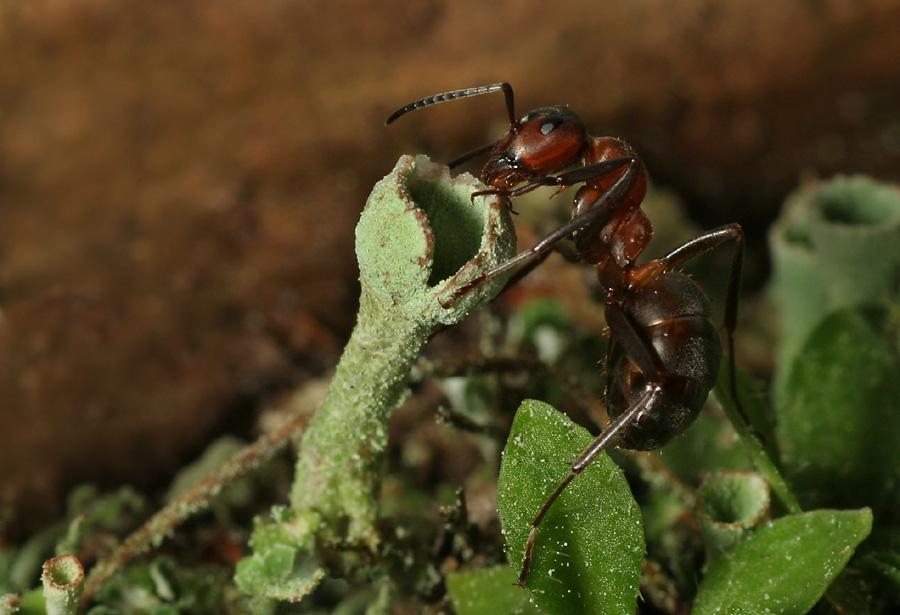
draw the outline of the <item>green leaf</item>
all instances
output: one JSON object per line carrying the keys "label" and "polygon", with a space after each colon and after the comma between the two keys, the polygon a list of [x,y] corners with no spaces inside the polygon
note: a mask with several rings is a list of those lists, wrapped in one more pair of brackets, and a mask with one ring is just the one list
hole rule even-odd
{"label": "green leaf", "polygon": [[[527,586],[539,607],[551,615],[577,613],[632,614],[635,610],[642,561],[645,549],[640,512],[621,471],[605,454],[601,454],[592,464],[576,477],[551,508],[538,529]],[[498,507],[511,566],[520,568],[530,524],[548,496],[571,470],[569,465],[594,439],[588,432],[545,403],[527,400],[519,408],[503,455],[498,488]]]}
{"label": "green leaf", "polygon": [[900,481],[900,358],[897,351],[897,319],[887,310],[846,309],[830,314],[813,332],[797,355],[781,394],[778,429],[786,471],[805,507],[856,508],[870,505],[877,518],[899,502],[896,486]]}
{"label": "green leaf", "polygon": [[448,574],[446,581],[448,592],[457,615],[495,615],[499,613],[506,615],[541,615],[540,611],[531,603],[529,593],[514,585],[517,574],[505,565],[500,565],[489,568],[459,571]]}
{"label": "green leaf", "polygon": [[871,532],[872,514],[868,508],[854,511],[822,510],[780,518],[762,527],[710,565],[698,591],[693,610],[694,615],[727,612],[761,612],[789,615],[801,615],[809,611],[821,597],[831,582],[842,570],[858,545]]}

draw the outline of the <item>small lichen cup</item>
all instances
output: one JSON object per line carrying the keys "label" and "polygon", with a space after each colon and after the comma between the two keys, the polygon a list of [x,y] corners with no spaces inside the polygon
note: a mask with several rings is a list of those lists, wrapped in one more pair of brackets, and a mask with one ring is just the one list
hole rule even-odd
{"label": "small lichen cup", "polygon": [[43,594],[45,598],[47,615],[74,615],[78,612],[79,600],[83,590],[84,569],[81,563],[74,555],[66,554],[47,560],[43,565],[42,578]]}
{"label": "small lichen cup", "polygon": [[719,471],[710,474],[705,478],[698,492],[698,515],[707,550],[707,565],[729,550],[747,535],[753,531],[768,517],[770,509],[770,487],[760,475],[751,472]]}

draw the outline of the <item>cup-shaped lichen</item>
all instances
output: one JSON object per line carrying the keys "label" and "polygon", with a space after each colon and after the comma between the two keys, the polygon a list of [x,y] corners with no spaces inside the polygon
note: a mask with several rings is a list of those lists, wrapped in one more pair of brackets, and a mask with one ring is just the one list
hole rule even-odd
{"label": "cup-shaped lichen", "polygon": [[767,483],[757,474],[746,472],[716,472],[706,477],[698,492],[699,517],[707,549],[707,562],[711,561],[732,547],[766,518],[769,512],[770,495]]}
{"label": "cup-shaped lichen", "polygon": [[0,615],[13,615],[19,612],[21,605],[20,599],[14,594],[7,594],[0,596]]}
{"label": "cup-shaped lichen", "polygon": [[302,443],[291,499],[292,507],[316,510],[334,528],[347,527],[345,540],[371,545],[377,540],[373,528],[376,512],[381,456],[386,444],[386,423],[391,410],[401,401],[410,369],[429,337],[439,326],[456,323],[500,292],[506,279],[493,279],[445,308],[441,302],[485,270],[511,257],[514,247],[514,235],[507,211],[497,199],[471,199],[471,192],[482,187],[469,175],[453,181],[447,168],[430,162],[427,158],[405,156],[390,175],[376,186],[358,223],[356,244],[362,289],[358,321],[327,394],[310,423]]}
{"label": "cup-shaped lichen", "polygon": [[880,183],[866,177],[842,177],[803,188],[787,200],[782,213],[770,233],[773,257],[773,275],[771,293],[778,306],[781,335],[777,377],[781,380],[807,336],[826,315],[840,308],[865,305],[877,305],[900,300],[898,281],[900,269],[900,191],[894,186]]}
{"label": "cup-shaped lichen", "polygon": [[74,555],[61,555],[44,562],[42,578],[43,591],[46,602],[46,611],[48,615],[74,615],[78,609],[79,599],[83,590],[84,568]]}
{"label": "cup-shaped lichen", "polygon": [[[403,400],[410,368],[431,335],[441,326],[455,324],[493,299],[505,286],[506,276],[491,278],[459,296],[458,291],[515,254],[515,235],[507,207],[495,196],[471,198],[471,193],[485,187],[468,174],[452,179],[447,167],[433,163],[423,156],[403,156],[392,173],[375,186],[356,229],[356,248],[360,269],[361,297],[357,323],[324,399],[309,424],[302,440],[291,495],[291,510],[275,513],[283,532],[260,526],[254,534],[255,557],[261,557],[258,568],[272,571],[274,559],[285,562],[263,593],[279,597],[305,591],[320,579],[323,571],[309,567],[309,557],[294,560],[281,547],[285,538],[307,555],[321,544],[372,549],[379,543],[376,530],[381,468],[387,437],[387,422],[392,410]],[[238,576],[243,587],[252,584],[251,563],[247,563]],[[263,543],[279,544],[278,555],[265,560]],[[307,584],[294,580],[305,575]]]}

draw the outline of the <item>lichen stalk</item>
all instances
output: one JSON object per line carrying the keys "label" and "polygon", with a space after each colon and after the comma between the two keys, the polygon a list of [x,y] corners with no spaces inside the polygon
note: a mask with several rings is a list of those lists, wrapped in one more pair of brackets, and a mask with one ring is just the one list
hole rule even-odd
{"label": "lichen stalk", "polygon": [[[352,542],[359,541],[373,547],[376,540],[372,525],[377,515],[378,488],[382,456],[387,444],[387,423],[391,410],[403,400],[405,389],[404,385],[412,363],[420,353],[430,332],[414,323],[391,320],[383,311],[370,307],[360,309],[359,321],[338,366],[327,394],[310,423],[309,436],[303,439],[290,505],[295,508],[311,507],[338,526],[343,518],[350,521],[346,538]],[[378,335],[379,325],[386,325],[392,333],[389,339]]]}
{"label": "lichen stalk", "polygon": [[[357,323],[328,391],[301,443],[290,505],[296,510],[312,511],[326,522],[320,538],[373,548],[377,543],[376,522],[382,458],[387,444],[387,423],[392,410],[404,400],[409,372],[430,336],[443,325],[453,324],[488,303],[504,287],[505,277],[481,285],[448,306],[445,300],[482,273],[514,254],[515,236],[507,210],[496,198],[471,198],[471,192],[482,188],[472,177],[451,178],[447,169],[421,157],[403,157],[393,172],[374,189],[357,228],[357,253],[360,263],[361,300]],[[448,279],[434,281],[435,272],[449,272]]]}

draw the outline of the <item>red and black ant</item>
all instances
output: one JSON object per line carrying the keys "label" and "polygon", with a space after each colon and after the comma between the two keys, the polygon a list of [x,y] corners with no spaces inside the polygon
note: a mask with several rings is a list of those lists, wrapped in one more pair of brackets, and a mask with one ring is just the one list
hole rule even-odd
{"label": "red and black ant", "polygon": [[530,248],[471,282],[457,293],[455,299],[492,277],[521,265],[513,280],[521,278],[554,251],[561,240],[571,237],[575,248],[569,258],[594,264],[605,295],[604,311],[611,338],[607,353],[606,401],[611,423],[573,463],[571,472],[550,495],[530,525],[518,586],[526,585],[538,525],[568,484],[610,444],[633,450],[655,450],[686,430],[699,414],[717,378],[723,351],[709,298],[690,277],[674,269],[691,258],[731,240],[735,241],[725,305],[725,327],[730,361],[731,393],[736,401],[733,333],[735,328],[744,244],[741,225],[730,224],[702,234],[660,258],[637,264],[652,235],[651,223],[640,207],[647,191],[647,175],[642,161],[627,143],[612,137],[591,137],[579,116],[565,106],[541,107],[516,120],[513,90],[507,82],[431,95],[402,107],[387,119],[388,124],[410,111],[443,102],[504,91],[511,129],[496,142],[457,159],[451,166],[491,151],[480,178],[491,188],[472,195],[491,194],[506,198],[516,197],[543,186],[566,187],[583,182],[573,200],[571,220]]}

